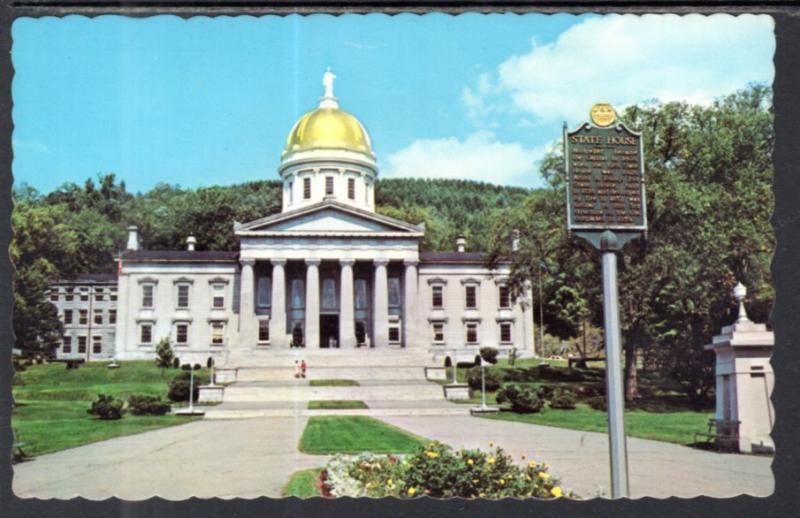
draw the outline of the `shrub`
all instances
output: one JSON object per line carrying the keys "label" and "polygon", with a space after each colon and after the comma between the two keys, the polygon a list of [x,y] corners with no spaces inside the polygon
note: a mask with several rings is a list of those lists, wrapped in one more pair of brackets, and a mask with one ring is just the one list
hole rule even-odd
{"label": "shrub", "polygon": [[576,405],[576,398],[572,391],[566,390],[568,389],[556,388],[550,397],[549,406],[553,409],[575,409]]}
{"label": "shrub", "polygon": [[201,365],[199,363],[195,363],[193,367],[195,371],[196,370],[200,370],[201,369]]}
{"label": "shrub", "polygon": [[210,358],[209,356],[206,363],[206,367],[210,369],[211,368],[214,366],[214,358],[210,356]]}
{"label": "shrub", "polygon": [[491,347],[482,347],[479,352],[482,359],[486,362],[492,364],[496,364],[498,359],[498,349]]}
{"label": "shrub", "polygon": [[176,369],[180,367],[180,361],[178,357],[174,357],[172,363],[172,368],[174,368]]}
{"label": "shrub", "polygon": [[186,371],[192,370],[192,365],[190,364],[184,364],[179,367],[183,370]]}
{"label": "shrub", "polygon": [[99,394],[97,400],[92,403],[91,408],[86,412],[92,415],[96,416],[104,420],[114,420],[122,418],[124,404],[122,400],[117,399],[110,395]]}
{"label": "shrub", "polygon": [[496,398],[497,402],[501,404],[506,402],[511,404],[511,410],[516,413],[535,413],[540,411],[544,405],[544,401],[540,398],[537,390],[529,386],[512,384],[503,387],[497,394]]}
{"label": "shrub", "polygon": [[532,461],[523,467],[517,466],[501,448],[486,452],[478,450],[456,450],[437,442],[432,442],[401,461],[392,455],[378,455],[363,453],[356,456],[337,455],[328,462],[323,473],[323,493],[333,496],[368,497],[381,497],[392,496],[404,498],[427,496],[438,498],[462,497],[467,498],[490,498],[523,497],[552,498],[567,494],[560,488],[558,479],[550,475],[546,465]]}
{"label": "shrub", "polygon": [[143,395],[131,395],[128,399],[128,407],[131,414],[136,415],[164,415],[169,412],[171,407],[170,404],[162,400],[159,396]]}
{"label": "shrub", "polygon": [[[180,402],[189,401],[189,392],[191,373],[187,372],[182,372],[175,377],[169,384],[168,399],[175,402]],[[199,394],[199,387],[204,381],[200,379],[200,376],[194,376],[193,393],[193,400],[196,402]],[[192,369],[190,365],[188,369]]]}
{"label": "shrub", "polygon": [[[501,374],[497,369],[484,367],[485,371],[485,388],[487,392],[497,391],[501,384]],[[475,390],[481,390],[482,383],[481,378],[481,367],[477,366],[471,368],[468,372],[467,381],[470,387]]]}
{"label": "shrub", "polygon": [[607,409],[606,396],[596,396],[591,398],[587,399],[587,402],[592,409],[606,411]]}
{"label": "shrub", "polygon": [[155,361],[157,366],[163,368],[169,368],[173,364],[174,354],[168,338],[164,337],[156,344],[156,357]]}

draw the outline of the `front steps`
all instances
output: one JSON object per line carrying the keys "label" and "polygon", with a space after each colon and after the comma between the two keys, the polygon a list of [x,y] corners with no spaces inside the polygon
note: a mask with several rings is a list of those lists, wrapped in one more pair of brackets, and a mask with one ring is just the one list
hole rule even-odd
{"label": "front steps", "polygon": [[306,383],[295,383],[290,381],[272,383],[259,381],[241,382],[234,383],[225,389],[224,402],[308,401],[313,400],[360,400],[365,402],[387,400],[426,400],[445,399],[442,386],[428,382],[419,382],[404,380],[359,380],[360,386],[311,386]]}
{"label": "front steps", "polygon": [[290,417],[313,416],[348,415],[357,415],[377,417],[388,416],[460,416],[469,415],[469,406],[450,403],[441,399],[436,400],[398,401],[377,401],[367,402],[368,409],[328,410],[308,410],[306,402],[288,401],[264,402],[255,403],[251,402],[228,402],[215,406],[205,407],[205,419],[246,419],[264,417]]}
{"label": "front steps", "polygon": [[[375,380],[397,379],[404,380],[425,381],[425,372],[424,367],[414,366],[345,366],[339,367],[327,365],[321,366],[317,365],[309,366],[305,378],[309,380],[332,379]],[[258,381],[294,381],[295,369],[293,365],[284,367],[242,367],[238,368],[236,380],[241,382]]]}

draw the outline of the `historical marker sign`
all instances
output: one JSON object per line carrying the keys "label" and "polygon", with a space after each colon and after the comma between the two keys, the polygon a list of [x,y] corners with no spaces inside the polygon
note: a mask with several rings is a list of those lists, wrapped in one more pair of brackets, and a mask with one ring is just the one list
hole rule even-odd
{"label": "historical marker sign", "polygon": [[571,133],[564,129],[564,140],[568,186],[567,184],[568,228],[572,231],[612,230],[628,232],[646,230],[645,193],[644,189],[642,147],[641,135],[631,131],[620,123],[602,128],[596,124],[608,122],[608,116],[601,111],[597,117],[593,109],[592,118],[595,124],[587,123]]}

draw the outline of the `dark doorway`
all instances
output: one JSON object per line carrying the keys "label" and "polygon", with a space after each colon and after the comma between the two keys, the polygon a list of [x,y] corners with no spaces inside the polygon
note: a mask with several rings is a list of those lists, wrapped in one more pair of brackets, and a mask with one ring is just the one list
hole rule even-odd
{"label": "dark doorway", "polygon": [[320,348],[339,347],[339,319],[338,315],[320,315]]}

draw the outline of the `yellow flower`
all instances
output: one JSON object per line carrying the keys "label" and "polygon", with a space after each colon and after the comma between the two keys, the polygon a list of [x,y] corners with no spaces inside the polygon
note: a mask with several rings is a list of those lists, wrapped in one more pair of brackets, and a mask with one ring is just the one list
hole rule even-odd
{"label": "yellow flower", "polygon": [[556,486],[552,488],[550,492],[554,497],[558,498],[563,496],[562,489],[558,486]]}
{"label": "yellow flower", "polygon": [[485,496],[485,493],[480,492],[478,496],[482,498],[483,497]]}
{"label": "yellow flower", "polygon": [[532,481],[532,477],[531,479],[530,475],[526,475],[526,479],[529,481]]}
{"label": "yellow flower", "polygon": [[440,455],[436,452],[430,451],[426,451],[426,456],[432,459],[436,458]]}
{"label": "yellow flower", "polygon": [[505,480],[502,478],[500,478],[499,481],[500,485],[504,485],[505,484]]}
{"label": "yellow flower", "polygon": [[473,465],[474,463],[473,459],[468,459],[467,462],[468,465]]}
{"label": "yellow flower", "polygon": [[537,464],[536,462],[532,460],[527,464],[528,468],[535,468]]}
{"label": "yellow flower", "polygon": [[390,479],[388,479],[386,485],[389,487],[393,486],[393,481],[390,477]]}
{"label": "yellow flower", "polygon": [[480,481],[477,479],[472,479],[472,483],[476,484]]}
{"label": "yellow flower", "polygon": [[416,490],[414,487],[410,487],[409,489],[408,487],[407,493],[409,496],[413,496],[416,492]]}
{"label": "yellow flower", "polygon": [[495,462],[495,457],[491,456],[489,458],[488,456],[487,463],[490,464],[494,464]]}
{"label": "yellow flower", "polygon": [[543,480],[547,480],[551,477],[550,476],[548,473],[544,472],[539,472],[537,476]]}

